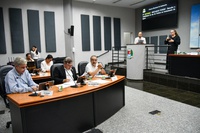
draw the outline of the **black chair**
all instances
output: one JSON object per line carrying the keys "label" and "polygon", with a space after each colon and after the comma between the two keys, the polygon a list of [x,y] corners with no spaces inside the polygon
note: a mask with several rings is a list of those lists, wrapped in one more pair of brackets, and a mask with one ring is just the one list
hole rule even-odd
{"label": "black chair", "polygon": [[63,65],[63,63],[56,63],[58,64],[53,64],[50,69],[51,79],[54,80],[54,74],[53,73],[56,67]]}
{"label": "black chair", "polygon": [[55,57],[57,58],[53,58],[53,64],[62,63],[63,63],[63,62],[66,57]]}
{"label": "black chair", "polygon": [[[0,92],[1,96],[4,100],[4,102],[7,108],[9,108],[9,104],[7,100],[7,95],[5,87],[5,81],[4,80],[6,75],[9,71],[13,69],[13,66],[11,65],[4,65],[6,66],[2,66],[0,69]],[[9,128],[11,123],[11,121],[10,121],[6,123],[6,127]]]}
{"label": "black chair", "polygon": [[85,68],[88,63],[87,61],[81,61],[80,63],[79,61],[78,68],[78,73],[80,77],[85,71]]}
{"label": "black chair", "polygon": [[36,63],[36,67],[39,68],[41,68],[41,62],[44,61],[44,58],[38,58]]}

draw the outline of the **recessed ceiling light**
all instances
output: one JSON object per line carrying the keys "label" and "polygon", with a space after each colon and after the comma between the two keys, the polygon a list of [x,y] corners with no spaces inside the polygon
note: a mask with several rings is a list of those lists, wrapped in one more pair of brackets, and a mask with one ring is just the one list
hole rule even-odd
{"label": "recessed ceiling light", "polygon": [[142,0],[140,1],[139,1],[129,5],[130,6],[131,6],[144,2],[146,0]]}
{"label": "recessed ceiling light", "polygon": [[122,0],[117,0],[113,2],[114,4],[120,2]]}

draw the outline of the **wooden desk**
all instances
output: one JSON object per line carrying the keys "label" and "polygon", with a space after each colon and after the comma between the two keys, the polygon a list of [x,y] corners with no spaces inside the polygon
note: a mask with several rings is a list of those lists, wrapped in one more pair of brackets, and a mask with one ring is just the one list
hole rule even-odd
{"label": "wooden desk", "polygon": [[43,73],[40,75],[35,75],[31,76],[34,81],[37,80],[50,79],[51,77],[50,72],[45,72],[47,73]]}
{"label": "wooden desk", "polygon": [[11,117],[13,130],[13,133],[45,133],[43,132],[54,133],[56,132],[61,133],[73,133],[82,132],[92,128],[98,125],[110,117],[125,105],[124,82],[125,76],[117,76],[118,78],[115,82],[108,79],[109,83],[104,84],[97,86],[90,86],[86,85],[80,88],[64,88],[62,92],[58,92],[58,87],[55,86],[50,89],[53,90],[53,96],[35,97],[27,96],[31,93],[17,94],[9,94],[8,98],[10,102]]}
{"label": "wooden desk", "polygon": [[200,78],[200,55],[187,55],[173,54],[169,54],[169,74],[181,76],[185,76],[189,77]]}

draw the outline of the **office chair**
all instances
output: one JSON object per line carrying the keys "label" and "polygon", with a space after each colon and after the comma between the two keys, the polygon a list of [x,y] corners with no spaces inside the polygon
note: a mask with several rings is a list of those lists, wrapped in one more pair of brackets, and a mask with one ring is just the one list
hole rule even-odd
{"label": "office chair", "polygon": [[63,65],[63,63],[56,63],[58,64],[53,64],[50,69],[51,79],[54,80],[54,78],[55,78],[53,73],[56,67]]}
{"label": "office chair", "polygon": [[62,63],[63,63],[63,60],[67,57],[55,57],[57,58],[53,58],[53,64]]}
{"label": "office chair", "polygon": [[[6,75],[9,71],[13,69],[13,66],[9,65],[4,65],[6,66],[2,66],[0,69],[0,93],[2,97],[4,100],[4,102],[7,108],[9,108],[9,104],[6,97],[7,97],[7,95],[5,87],[5,81],[4,80]],[[11,121],[10,121],[6,123],[6,127],[9,128],[11,123]]]}
{"label": "office chair", "polygon": [[80,77],[85,71],[85,68],[88,63],[87,61],[81,61],[80,63],[79,61],[78,68],[78,73]]}
{"label": "office chair", "polygon": [[39,68],[41,68],[41,62],[44,61],[44,58],[38,58],[36,63],[36,67]]}

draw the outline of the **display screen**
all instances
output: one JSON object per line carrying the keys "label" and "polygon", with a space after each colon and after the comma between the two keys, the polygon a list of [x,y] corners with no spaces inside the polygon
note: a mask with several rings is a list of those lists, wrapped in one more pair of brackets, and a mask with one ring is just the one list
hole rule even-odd
{"label": "display screen", "polygon": [[143,31],[150,30],[161,29],[174,28],[178,26],[178,4],[177,0],[165,0],[152,5],[148,6],[142,8],[142,29]]}

